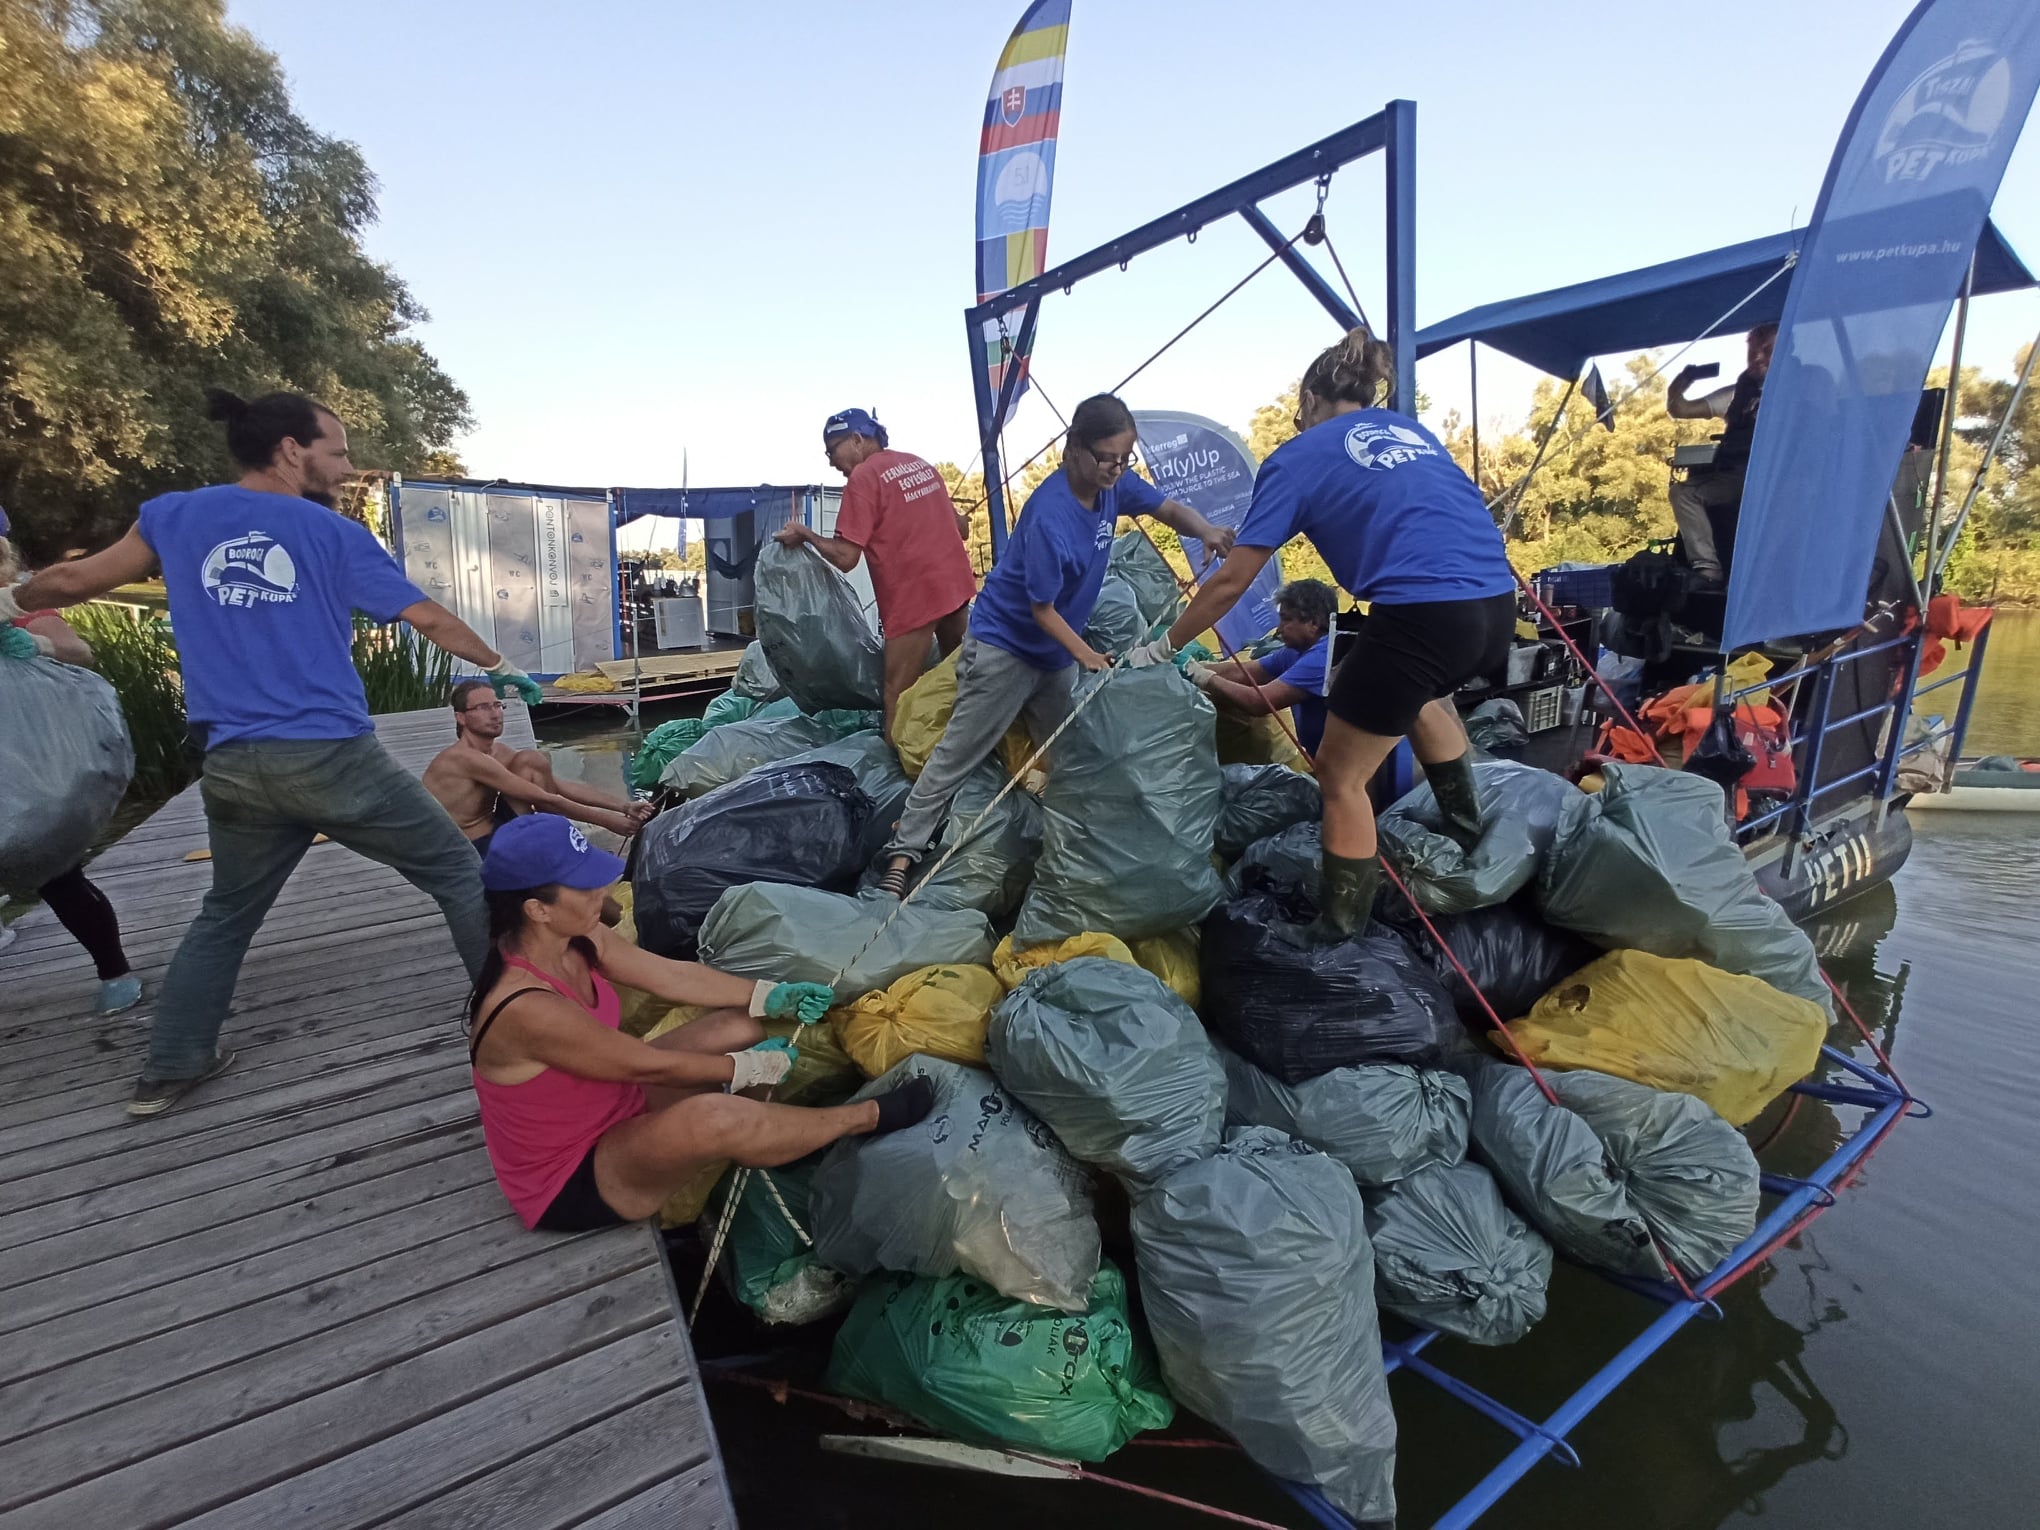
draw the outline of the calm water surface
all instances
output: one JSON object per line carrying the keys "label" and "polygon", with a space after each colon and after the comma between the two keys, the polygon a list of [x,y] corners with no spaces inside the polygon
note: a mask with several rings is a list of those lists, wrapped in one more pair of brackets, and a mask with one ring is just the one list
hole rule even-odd
{"label": "calm water surface", "polygon": [[[1483,1524],[1691,1530],[1749,1521],[1873,1530],[2036,1525],[2040,1511],[2040,1003],[2040,815],[1918,813],[1914,856],[1892,885],[1853,902],[1813,930],[1825,959],[1934,1117],[1902,1123],[1832,1213],[1725,1299],[1722,1323],[1691,1325],[1573,1435],[1584,1469],[1541,1465]],[[1110,1490],[848,1462],[813,1449],[814,1434],[853,1427],[832,1411],[710,1383],[721,1440],[745,1524],[839,1527],[940,1525],[1041,1530],[1045,1526],[1185,1527],[1218,1522]],[[1547,1319],[1517,1346],[1489,1351],[1440,1344],[1442,1363],[1527,1414],[1543,1414],[1647,1324],[1656,1307],[1561,1266]],[[1508,1451],[1508,1436],[1424,1382],[1396,1378],[1403,1525],[1426,1525]],[[1968,752],[2040,755],[2040,614],[2010,613],[1998,621]],[[1308,1523],[1230,1457],[1132,1446],[1104,1469],[1279,1524]],[[1802,1173],[1830,1152],[1843,1123],[1812,1101],[1763,1156],[1767,1169]],[[556,741],[559,769],[613,787],[630,740],[600,725]]]}

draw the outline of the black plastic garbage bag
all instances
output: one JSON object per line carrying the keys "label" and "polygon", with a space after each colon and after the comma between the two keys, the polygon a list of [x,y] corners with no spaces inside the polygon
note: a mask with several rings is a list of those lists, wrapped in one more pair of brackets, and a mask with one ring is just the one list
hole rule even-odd
{"label": "black plastic garbage bag", "polygon": [[764,705],[785,695],[760,642],[753,641],[744,649],[729,688],[735,695]]}
{"label": "black plastic garbage bag", "polygon": [[[1460,1069],[1473,1091],[1472,1141],[1476,1156],[1492,1171],[1512,1201],[1563,1252],[1585,1264],[1615,1273],[1660,1280],[1668,1273],[1652,1241],[1651,1230],[1597,1135],[1582,1116],[1547,1101],[1527,1069],[1484,1058],[1469,1062]],[[1556,1087],[1562,1075],[1546,1072],[1543,1076]],[[1626,1085],[1647,1094],[1646,1086]]]}
{"label": "black plastic garbage bag", "polygon": [[[1076,697],[1082,711],[1055,744],[1045,797],[1043,848],[1013,935],[1017,945],[1045,944],[1090,931],[1131,940],[1172,932],[1203,918],[1223,897],[1223,883],[1210,862],[1210,850],[1221,799],[1221,777],[1213,740],[1214,708],[1170,665],[1107,672],[1082,681]],[[1085,705],[1101,685],[1110,692]]]}
{"label": "black plastic garbage bag", "polygon": [[860,865],[870,861],[890,840],[894,826],[912,788],[912,781],[905,775],[891,746],[876,729],[851,733],[835,742],[790,757],[757,773],[770,774],[814,764],[847,768],[871,803],[861,844]]}
{"label": "black plastic garbage bag", "polygon": [[1038,1119],[984,1070],[916,1055],[859,1090],[854,1101],[872,1098],[917,1075],[929,1077],[938,1093],[935,1107],[923,1123],[885,1136],[843,1138],[827,1152],[811,1183],[812,1237],[824,1264],[856,1275],[888,1270],[930,1275],[970,1272],[1010,1298],[1083,1313],[1100,1260],[1100,1238],[1087,1173]]}
{"label": "black plastic garbage bag", "polygon": [[1096,607],[1082,635],[1085,642],[1099,652],[1115,657],[1123,655],[1142,642],[1146,635],[1148,624],[1144,621],[1132,587],[1124,579],[1108,576],[1102,586]]}
{"label": "black plastic garbage bag", "polygon": [[1549,1243],[1507,1206],[1491,1173],[1471,1162],[1426,1168],[1367,1199],[1367,1228],[1374,1248],[1377,1298],[1382,1307],[1414,1323],[1484,1345],[1515,1343],[1544,1315],[1553,1257]]}
{"label": "black plastic garbage bag", "polygon": [[696,955],[700,925],[720,897],[733,886],[763,882],[815,887],[851,884],[865,862],[866,829],[873,805],[846,766],[818,761],[760,771],[657,816],[641,831],[633,878],[634,912],[638,943],[655,954],[688,961]]}
{"label": "black plastic garbage bag", "polygon": [[1609,1075],[1575,1070],[1545,1073],[1565,1106],[1586,1122],[1599,1139],[1630,1196],[1673,1263],[1690,1278],[1697,1278],[1715,1267],[1755,1230],[1760,1198],[1760,1171],[1748,1141],[1700,1098],[1680,1092],[1662,1091]]}
{"label": "black plastic garbage bag", "polygon": [[755,718],[714,727],[670,761],[660,776],[660,786],[688,798],[698,797],[738,779],[765,764],[785,759],[834,741],[837,734],[822,720],[804,715],[769,718]]}
{"label": "black plastic garbage bag", "polygon": [[[1506,903],[1461,914],[1434,916],[1432,924],[1504,1023],[1526,1015],[1541,996],[1601,955],[1600,949],[1578,935],[1544,922],[1528,894],[1521,894]],[[1462,1022],[1483,1035],[1493,1026],[1469,985],[1397,893],[1382,900],[1392,919],[1403,926],[1413,947],[1451,997]]]}
{"label": "black plastic garbage bag", "polygon": [[[1032,881],[1042,842],[1042,807],[1032,795],[1018,787],[998,797],[1010,779],[996,755],[982,763],[961,786],[915,890],[914,906],[938,909],[976,909],[995,921],[1006,920],[1019,908]],[[954,847],[959,847],[944,865],[941,860]]]}
{"label": "black plastic garbage bag", "polygon": [[1381,1189],[1430,1167],[1458,1165],[1467,1153],[1472,1098],[1465,1082],[1452,1073],[1390,1064],[1340,1068],[1294,1085],[1283,1084],[1230,1050],[1220,1050],[1228,1087],[1225,1119],[1228,1126],[1260,1125],[1270,1127],[1320,1150],[1346,1167],[1363,1189]]}
{"label": "black plastic garbage bag", "polygon": [[1221,907],[1204,923],[1201,962],[1205,1016],[1229,1046],[1280,1081],[1294,1084],[1337,1068],[1378,1062],[1433,1067],[1470,1046],[1450,999],[1398,929],[1373,920],[1359,935],[1334,944],[1314,944],[1286,906],[1267,894],[1250,894]]}
{"label": "black plastic garbage bag", "polygon": [[1173,570],[1144,532],[1135,530],[1115,538],[1108,562],[1108,576],[1125,580],[1135,596],[1143,623],[1147,628],[1165,617],[1173,620],[1183,609],[1182,589]]}
{"label": "black plastic garbage bag", "polygon": [[755,882],[731,889],[718,899],[700,928],[701,961],[738,976],[834,984],[839,1002],[846,1003],[922,968],[941,964],[989,966],[993,943],[989,923],[975,911],[925,908],[880,895],[860,898],[804,887]]}
{"label": "black plastic garbage bag", "polygon": [[1222,802],[1215,834],[1215,850],[1229,862],[1242,855],[1251,845],[1300,823],[1316,824],[1322,815],[1322,796],[1316,780],[1281,764],[1261,765],[1229,765],[1222,767]]}
{"label": "black plastic garbage bag", "polygon": [[79,865],[123,796],[133,772],[134,753],[118,697],[106,680],[89,670],[39,657],[0,660],[0,795],[0,888],[28,893]]}
{"label": "black plastic garbage bag", "polygon": [[883,646],[851,582],[809,547],[788,548],[769,541],[759,548],[754,577],[758,641],[780,685],[807,713],[842,708],[866,709],[881,706],[883,694]]}
{"label": "black plastic garbage bag", "polygon": [[1192,1009],[1155,976],[1140,968],[1101,957],[1082,957],[1037,969],[1001,1001],[990,1018],[985,1060],[1003,1083],[1051,1127],[1073,1156],[1137,1180],[1148,1180],[1218,1149],[1226,1110],[1226,1079],[1217,1052]]}
{"label": "black plastic garbage bag", "polygon": [[1381,848],[1426,912],[1458,913],[1502,903],[1532,881],[1550,847],[1566,802],[1584,794],[1558,774],[1530,766],[1497,760],[1477,762],[1473,767],[1484,832],[1470,852],[1442,832],[1443,819],[1429,783],[1418,785],[1379,817]]}
{"label": "black plastic garbage bag", "polygon": [[1764,894],[1729,829],[1721,787],[1700,776],[1654,766],[1613,764],[1604,767],[1605,787],[1568,803],[1537,883],[1537,901],[1545,920],[1576,931],[1606,949],[1639,949],[1661,957],[1696,959],[1727,972],[1754,976],[1835,1013],[1811,941],[1777,902]]}
{"label": "black plastic garbage bag", "polygon": [[1229,894],[1235,897],[1247,893],[1269,893],[1292,905],[1315,907],[1319,886],[1322,850],[1320,821],[1300,822],[1249,845],[1232,868],[1227,880]]}
{"label": "black plastic garbage bag", "polygon": [[1392,1523],[1396,1424],[1382,1367],[1372,1256],[1359,1192],[1344,1167],[1271,1129],[1247,1128],[1232,1132],[1218,1154],[1179,1167],[1133,1206],[1132,1225],[1143,1302],[1166,1382],[1177,1399],[1233,1436],[1256,1463],[1277,1477],[1316,1485],[1347,1514],[1364,1525]]}

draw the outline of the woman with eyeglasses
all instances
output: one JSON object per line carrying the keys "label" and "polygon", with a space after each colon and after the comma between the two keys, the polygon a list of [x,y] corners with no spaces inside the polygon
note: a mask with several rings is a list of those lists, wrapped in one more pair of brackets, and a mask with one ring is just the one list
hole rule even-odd
{"label": "woman with eyeglasses", "polygon": [[1339,940],[1366,925],[1382,873],[1368,783],[1401,738],[1409,738],[1452,836],[1470,848],[1482,831],[1468,742],[1450,698],[1464,683],[1503,667],[1514,634],[1516,582],[1500,534],[1474,483],[1416,418],[1376,406],[1394,377],[1393,352],[1362,327],[1316,357],[1300,381],[1297,434],[1262,463],[1234,555],[1210,578],[1167,634],[1136,651],[1132,664],[1160,662],[1231,609],[1275,552],[1295,534],[1307,537],[1347,592],[1370,605],[1357,642],[1331,676],[1324,736],[1316,758],[1324,805],[1319,939]]}
{"label": "woman with eyeglasses", "polygon": [[957,699],[946,730],[918,779],[896,828],[881,889],[903,897],[913,867],[925,858],[964,779],[989,755],[1016,718],[1023,718],[1038,744],[1070,714],[1076,673],[1106,670],[1113,658],[1092,649],[1079,635],[1093,614],[1104,581],[1118,517],[1149,515],[1223,558],[1232,551],[1233,535],[1132,473],[1137,434],[1132,413],[1116,395],[1098,395],[1081,402],[1071,417],[1061,466],[1031,493],[1003,554],[989,574],[973,608],[957,665]]}

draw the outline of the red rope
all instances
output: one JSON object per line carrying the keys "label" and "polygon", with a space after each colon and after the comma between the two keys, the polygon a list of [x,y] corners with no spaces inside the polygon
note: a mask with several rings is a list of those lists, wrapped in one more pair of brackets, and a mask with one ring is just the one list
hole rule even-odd
{"label": "red rope", "polygon": [[1257,1530],[1285,1530],[1281,1525],[1220,1508],[1125,1480],[1095,1472],[1075,1463],[1035,1456],[1017,1449],[1005,1452],[1017,1458],[1053,1467],[1083,1481],[1112,1487],[1228,1522],[1253,1527]]}
{"label": "red rope", "polygon": [[1849,1001],[1845,992],[1822,967],[1821,976],[1843,1012],[1861,1036],[1882,1069],[1910,1104],[1916,1099],[1899,1074],[1886,1051]]}
{"label": "red rope", "polygon": [[1653,736],[1645,731],[1595,665],[1587,660],[1583,651],[1567,632],[1557,616],[1536,591],[1532,583],[1512,567],[1512,573],[1521,589],[1528,595],[1593,681],[1602,691],[1628,726],[1651,748],[1654,757],[1660,766],[1665,766],[1666,762]]}

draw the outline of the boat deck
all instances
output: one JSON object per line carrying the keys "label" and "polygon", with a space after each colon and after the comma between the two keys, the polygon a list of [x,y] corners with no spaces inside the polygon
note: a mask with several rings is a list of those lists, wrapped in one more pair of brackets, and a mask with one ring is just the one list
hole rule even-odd
{"label": "boat deck", "polygon": [[[725,1527],[736,1522],[661,1244],[645,1225],[571,1236],[529,1234],[512,1216],[493,1181],[473,1108],[459,1015],[465,979],[434,905],[393,873],[334,844],[316,845],[293,876],[251,950],[223,1041],[241,1052],[233,1070],[163,1118],[131,1122],[122,1109],[140,1061],[148,1007],[108,1021],[82,1017],[95,986],[90,961],[44,909],[27,914],[0,965],[7,1001],[0,1056],[0,1526],[30,1528],[350,1526]],[[150,995],[210,880],[198,788],[194,785],[106,852],[91,871],[120,913],[129,954]],[[449,713],[438,709],[378,719],[378,736],[413,770],[451,738]],[[513,702],[506,737],[530,741],[529,715]]]}

